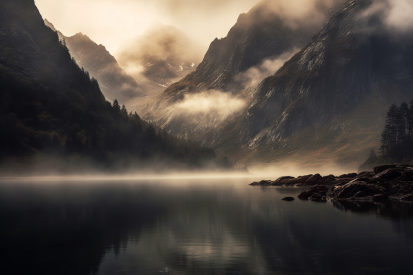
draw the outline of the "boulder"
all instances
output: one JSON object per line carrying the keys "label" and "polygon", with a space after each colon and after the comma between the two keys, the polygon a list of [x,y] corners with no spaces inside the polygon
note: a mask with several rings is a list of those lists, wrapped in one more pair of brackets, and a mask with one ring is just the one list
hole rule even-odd
{"label": "boulder", "polygon": [[337,183],[336,177],[333,175],[327,175],[329,176],[324,176],[323,179],[323,185],[333,185]]}
{"label": "boulder", "polygon": [[413,202],[413,193],[408,193],[410,194],[406,194],[397,196],[392,196],[391,199],[396,200],[398,200],[408,202]]}
{"label": "boulder", "polygon": [[302,192],[298,195],[298,199],[299,198],[303,200],[304,200],[308,199],[315,194],[321,194],[322,196],[326,196],[328,189],[326,186],[322,186],[318,185],[319,186],[314,186],[307,190]]}
{"label": "boulder", "polygon": [[386,202],[384,201],[388,200],[389,197],[383,194],[378,194],[380,195],[374,195],[372,198],[373,201],[376,202]]}
{"label": "boulder", "polygon": [[395,168],[397,165],[395,164],[391,164],[393,165],[382,165],[374,167],[374,174],[378,174],[386,170],[391,168]]}
{"label": "boulder", "polygon": [[273,181],[269,180],[262,180],[258,182],[254,182],[249,185],[271,185],[273,184]]}
{"label": "boulder", "polygon": [[323,183],[323,178],[320,174],[317,174],[313,175],[309,175],[309,176],[305,181],[298,184],[296,185],[299,186],[312,186],[319,185]]}
{"label": "boulder", "polygon": [[384,194],[386,195],[386,189],[380,186],[360,181],[353,181],[345,185],[337,187],[333,192],[332,197],[338,199],[348,199],[353,197],[356,198],[360,198],[364,197],[377,195]]}
{"label": "boulder", "polygon": [[402,175],[402,170],[399,168],[389,168],[379,173],[372,178],[378,179],[391,180],[392,180],[396,179]]}
{"label": "boulder", "polygon": [[292,201],[296,200],[292,197],[286,197],[281,200],[288,201]]}
{"label": "boulder", "polygon": [[317,193],[315,194],[314,194],[309,198],[311,201],[320,202],[327,202],[327,197],[321,194],[322,193]]}
{"label": "boulder", "polygon": [[348,174],[344,174],[339,176],[338,178],[351,178],[355,179],[353,178],[357,177],[357,173],[350,173]]}

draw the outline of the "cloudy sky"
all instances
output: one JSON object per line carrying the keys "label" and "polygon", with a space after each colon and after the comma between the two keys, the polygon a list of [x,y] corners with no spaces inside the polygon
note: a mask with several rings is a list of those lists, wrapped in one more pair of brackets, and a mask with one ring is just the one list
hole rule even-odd
{"label": "cloudy sky", "polygon": [[58,30],[62,31],[68,37],[78,32],[82,32],[99,44],[103,44],[113,55],[123,42],[140,34],[155,20],[165,24],[172,25],[180,29],[193,39],[206,46],[216,37],[225,37],[229,30],[235,23],[239,14],[247,12],[260,0],[57,0],[34,0],[43,17],[52,22]]}

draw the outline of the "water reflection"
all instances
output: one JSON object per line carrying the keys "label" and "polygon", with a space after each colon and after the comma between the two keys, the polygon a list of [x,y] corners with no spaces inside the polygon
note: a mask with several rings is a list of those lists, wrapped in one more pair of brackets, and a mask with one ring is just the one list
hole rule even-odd
{"label": "water reflection", "polygon": [[307,274],[400,274],[410,269],[409,255],[413,252],[413,245],[410,241],[413,208],[404,204],[380,205],[351,205],[346,202],[323,204],[306,201],[285,202],[280,199],[286,196],[296,196],[300,190],[295,188],[256,188],[248,186],[249,179],[199,180],[193,181],[168,180],[128,182],[40,184],[3,184],[0,188],[0,228],[0,241],[3,253],[0,273],[5,274],[96,274],[102,275],[123,274]]}
{"label": "water reflection", "polygon": [[390,201],[385,203],[379,203],[358,201],[350,201],[345,200],[341,201],[334,201],[333,204],[335,208],[341,210],[359,214],[370,215],[375,215],[378,217],[387,219],[392,220],[395,231],[404,235],[409,239],[413,239],[413,203],[405,202]]}

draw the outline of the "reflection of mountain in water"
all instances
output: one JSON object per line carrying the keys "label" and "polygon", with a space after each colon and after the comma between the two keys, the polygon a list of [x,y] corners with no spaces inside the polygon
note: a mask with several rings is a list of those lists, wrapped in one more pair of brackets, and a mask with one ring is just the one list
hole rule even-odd
{"label": "reflection of mountain in water", "polygon": [[[369,274],[361,268],[372,267],[382,270],[392,268],[401,274],[409,268],[407,260],[413,249],[405,240],[404,235],[395,234],[393,224],[401,224],[401,231],[407,230],[406,224],[411,223],[413,210],[406,208],[402,211],[404,220],[377,219],[375,215],[350,215],[343,211],[337,211],[328,204],[320,204],[308,201],[285,202],[280,199],[287,193],[295,197],[301,189],[287,188],[253,188],[246,185],[250,180],[197,180],[191,181],[167,181],[95,183],[79,183],[27,186],[18,185],[0,186],[0,242],[7,253],[2,259],[5,263],[0,268],[1,274],[34,274],[63,274],[86,274],[113,275],[155,274],[161,271],[167,274],[257,274],[258,269],[263,274]],[[378,242],[374,232],[378,230],[387,238]],[[398,207],[379,211],[399,213]]]}
{"label": "reflection of mountain in water", "polygon": [[26,187],[0,188],[0,241],[3,253],[0,274],[34,274],[85,275],[96,274],[105,253],[112,250],[116,254],[126,247],[130,230],[138,231],[153,224],[163,211],[160,207],[137,199],[133,188],[115,188],[107,187],[95,189],[79,185],[78,187],[61,186],[57,187]]}

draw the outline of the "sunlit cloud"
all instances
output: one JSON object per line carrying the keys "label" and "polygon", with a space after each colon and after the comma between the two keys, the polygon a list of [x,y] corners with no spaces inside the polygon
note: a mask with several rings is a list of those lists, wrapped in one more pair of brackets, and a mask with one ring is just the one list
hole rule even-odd
{"label": "sunlit cloud", "polygon": [[179,28],[199,43],[207,46],[216,37],[225,37],[229,30],[235,23],[240,13],[248,12],[259,0],[213,0],[205,1],[183,0],[58,0],[36,0],[35,2],[43,17],[52,22],[56,28],[68,36],[81,32],[87,35],[97,43],[105,45],[112,54],[116,52],[119,46],[125,41],[143,33],[155,20]]}

